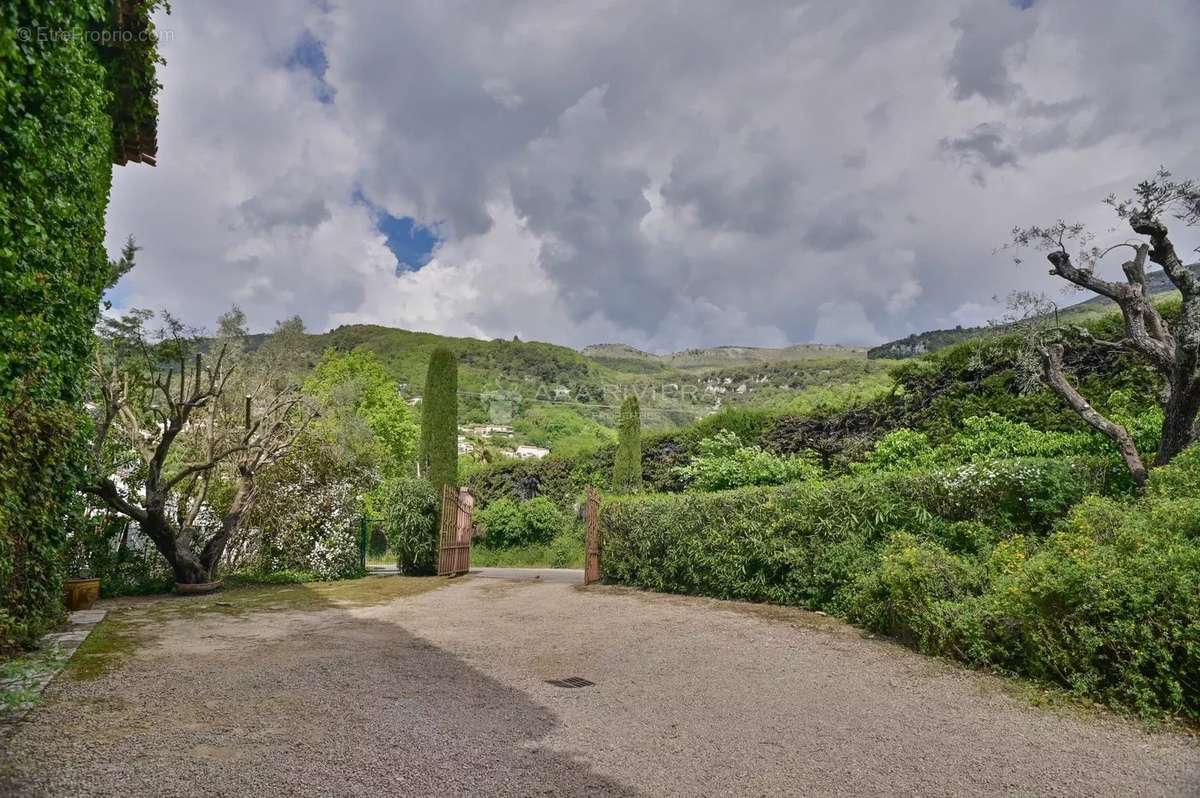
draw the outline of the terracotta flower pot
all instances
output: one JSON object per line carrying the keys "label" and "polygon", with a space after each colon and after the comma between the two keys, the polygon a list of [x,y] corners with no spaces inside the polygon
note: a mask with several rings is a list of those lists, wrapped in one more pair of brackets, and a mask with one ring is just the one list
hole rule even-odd
{"label": "terracotta flower pot", "polygon": [[221,589],[222,585],[222,581],[218,580],[212,582],[183,584],[185,583],[175,583],[175,593],[182,595],[201,595],[214,592]]}
{"label": "terracotta flower pot", "polygon": [[67,608],[71,611],[90,609],[99,598],[100,578],[75,578],[65,581],[65,594]]}

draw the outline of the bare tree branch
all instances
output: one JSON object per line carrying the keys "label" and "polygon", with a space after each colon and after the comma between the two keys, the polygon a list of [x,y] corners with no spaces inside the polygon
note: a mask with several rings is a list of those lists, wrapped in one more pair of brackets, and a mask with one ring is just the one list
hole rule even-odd
{"label": "bare tree branch", "polygon": [[1087,402],[1067,378],[1063,369],[1063,345],[1055,343],[1042,348],[1044,377],[1048,385],[1066,401],[1088,424],[1114,441],[1134,480],[1139,486],[1144,484],[1147,478],[1147,471],[1133,439],[1126,428],[1106,418]]}

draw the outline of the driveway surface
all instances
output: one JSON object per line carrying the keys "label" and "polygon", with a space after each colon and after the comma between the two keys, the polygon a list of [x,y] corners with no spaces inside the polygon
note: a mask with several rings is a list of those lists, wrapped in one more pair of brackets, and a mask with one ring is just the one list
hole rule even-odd
{"label": "driveway surface", "polygon": [[[1200,746],[1190,735],[1156,733],[1093,710],[1036,708],[1026,687],[923,657],[817,614],[538,579],[463,578],[439,581],[376,576],[359,583],[388,588],[376,597],[360,585],[350,599],[324,588],[291,588],[182,600],[109,602],[108,630],[47,689],[46,700],[0,752],[0,795],[207,796],[341,795],[850,796],[1191,796],[1200,795]],[[594,683],[573,689],[548,683],[574,677]]]}

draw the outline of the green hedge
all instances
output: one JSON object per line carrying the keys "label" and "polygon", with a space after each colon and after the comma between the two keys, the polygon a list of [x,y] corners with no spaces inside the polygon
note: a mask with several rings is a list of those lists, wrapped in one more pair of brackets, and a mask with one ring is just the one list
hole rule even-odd
{"label": "green hedge", "polygon": [[937,471],[881,474],[712,493],[666,494],[606,501],[602,506],[605,578],[661,591],[800,605],[840,613],[847,608],[855,579],[877,567],[882,547],[893,533],[911,530],[961,550],[989,547],[995,538],[1027,529],[1043,534],[1083,496],[1103,488],[1108,470],[1095,464],[1039,460],[1017,460]]}
{"label": "green hedge", "polygon": [[1167,713],[1200,720],[1200,447],[1194,447],[1169,467],[1153,471],[1149,493],[1141,498],[1096,496],[1112,489],[1111,464],[1091,461],[1011,460],[914,473],[885,473],[820,482],[706,494],[660,495],[609,500],[602,507],[605,579],[656,590],[796,605],[828,611],[910,643],[922,651],[1062,685],[1080,695],[1149,716]]}

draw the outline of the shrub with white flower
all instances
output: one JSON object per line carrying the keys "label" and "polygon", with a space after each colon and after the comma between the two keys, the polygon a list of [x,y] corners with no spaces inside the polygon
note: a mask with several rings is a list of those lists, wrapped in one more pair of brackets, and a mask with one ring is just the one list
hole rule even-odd
{"label": "shrub with white flower", "polygon": [[328,530],[316,540],[308,557],[308,570],[324,579],[331,580],[350,578],[359,575],[361,571],[360,551],[358,537],[354,530],[348,524],[342,524]]}

